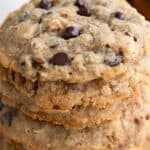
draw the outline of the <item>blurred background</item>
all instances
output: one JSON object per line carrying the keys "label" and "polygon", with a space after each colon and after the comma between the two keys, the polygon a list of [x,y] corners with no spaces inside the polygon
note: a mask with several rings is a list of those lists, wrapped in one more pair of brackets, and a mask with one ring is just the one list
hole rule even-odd
{"label": "blurred background", "polygon": [[149,21],[150,19],[150,0],[128,0],[128,2],[132,3],[130,4],[137,8],[139,12],[143,14]]}
{"label": "blurred background", "polygon": [[2,23],[2,22],[6,17],[8,14],[10,12],[18,8],[23,4],[26,2],[28,2],[28,0],[0,0],[0,23]]}

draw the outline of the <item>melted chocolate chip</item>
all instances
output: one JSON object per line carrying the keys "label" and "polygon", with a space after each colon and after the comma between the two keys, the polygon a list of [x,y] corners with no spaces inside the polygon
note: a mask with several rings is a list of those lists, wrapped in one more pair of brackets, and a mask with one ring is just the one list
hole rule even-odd
{"label": "melted chocolate chip", "polygon": [[3,115],[3,119],[4,123],[8,125],[9,126],[11,126],[12,122],[12,118],[13,118],[12,112],[9,111],[9,112],[4,113]]}
{"label": "melted chocolate chip", "polygon": [[109,58],[109,57],[104,60],[104,63],[109,66],[112,67],[118,66],[122,61],[123,63],[123,59],[122,56],[118,55],[116,55],[115,58],[111,58],[113,59]]}
{"label": "melted chocolate chip", "polygon": [[39,2],[39,7],[43,9],[50,9],[52,6],[52,2],[49,0],[41,0],[40,4]]}
{"label": "melted chocolate chip", "polygon": [[69,27],[67,27],[63,35],[63,38],[66,39],[74,38],[80,35],[80,30],[78,28],[71,26]]}
{"label": "melted chocolate chip", "polygon": [[66,65],[70,63],[70,60],[67,54],[63,52],[61,52],[56,54],[55,54],[51,60],[50,59],[50,63],[54,64],[52,65],[62,66]]}
{"label": "melted chocolate chip", "polygon": [[114,13],[114,17],[119,18],[117,19],[124,20],[125,18],[125,17],[124,13],[123,13],[119,11]]}
{"label": "melted chocolate chip", "polygon": [[78,6],[79,9],[77,13],[82,16],[91,16],[90,10],[88,6],[88,5],[85,0],[77,0],[75,4],[77,6]]}

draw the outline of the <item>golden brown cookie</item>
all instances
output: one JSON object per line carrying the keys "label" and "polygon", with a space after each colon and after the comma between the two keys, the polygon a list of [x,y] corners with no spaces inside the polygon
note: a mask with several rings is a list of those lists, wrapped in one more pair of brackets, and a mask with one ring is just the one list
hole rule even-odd
{"label": "golden brown cookie", "polygon": [[42,7],[43,0],[31,0],[31,1],[15,12],[11,13],[3,24],[0,31],[0,63],[6,68],[20,73],[24,77],[33,81],[56,81],[61,80],[70,83],[84,83],[99,78],[104,78],[104,73],[108,74],[122,66],[122,70],[124,70],[128,64],[132,64],[140,59],[145,50],[146,26],[146,21],[142,15],[141,15],[125,1],[115,0],[86,0],[82,1],[76,0],[48,0]]}
{"label": "golden brown cookie", "polygon": [[142,15],[141,15],[125,1],[115,0],[87,0],[83,1],[73,0],[54,0],[50,1],[34,0],[28,3],[18,10],[10,14],[0,29],[0,78],[8,81],[15,86],[18,91],[32,100],[40,107],[48,111],[52,111],[56,108],[61,111],[68,110],[70,111],[77,106],[83,106],[95,108],[104,108],[109,105],[132,96],[132,90],[134,89],[130,82],[134,75],[132,66],[139,63],[140,60],[144,58],[145,52],[149,50],[149,39],[146,31],[150,29],[147,22]]}
{"label": "golden brown cookie", "polygon": [[2,135],[0,138],[0,149],[3,150],[28,150],[24,148],[23,145],[22,145],[11,140],[3,137]]}
{"label": "golden brown cookie", "polygon": [[23,112],[34,119],[37,119],[46,121],[51,122],[55,124],[58,124],[63,125],[67,127],[78,128],[82,128],[94,126],[98,125],[104,122],[105,121],[114,119],[117,115],[119,115],[121,111],[125,109],[125,106],[131,103],[135,103],[140,95],[139,89],[137,88],[132,91],[132,97],[121,100],[121,99],[115,102],[111,105],[107,107],[99,109],[100,108],[96,108],[89,106],[79,105],[75,107],[71,110],[59,110],[57,107],[53,110],[48,110],[48,111],[36,105],[34,102],[23,95],[19,94],[19,93],[12,85],[7,82],[0,80],[0,91],[2,94],[2,100],[6,105],[17,108],[21,111]]}
{"label": "golden brown cookie", "polygon": [[149,106],[150,108],[149,93],[149,85],[141,85],[141,91],[144,91],[141,99],[134,105],[128,105],[126,111],[122,111],[122,114],[112,121],[107,121],[99,126],[94,128],[86,128],[81,130],[71,129],[67,129],[62,126],[55,126],[51,124],[45,122],[35,121],[27,117],[19,111],[12,108],[7,108],[5,105],[0,113],[0,131],[7,137],[17,142],[21,143],[27,147],[38,150],[46,150],[50,149],[61,150],[59,149],[66,150],[85,150],[83,149],[90,150],[120,150],[118,149],[132,150],[136,147],[141,147],[145,141],[149,141],[150,134],[149,131],[150,121],[148,117],[150,113]]}

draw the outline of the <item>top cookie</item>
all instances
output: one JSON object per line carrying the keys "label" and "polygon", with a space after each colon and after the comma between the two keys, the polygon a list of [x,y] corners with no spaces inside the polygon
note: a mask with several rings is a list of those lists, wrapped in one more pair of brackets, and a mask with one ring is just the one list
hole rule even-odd
{"label": "top cookie", "polygon": [[49,81],[63,80],[69,83],[81,83],[102,77],[104,73],[108,74],[113,70],[120,69],[125,70],[127,66],[134,63],[140,59],[146,49],[146,34],[147,24],[143,16],[142,16],[124,0],[33,0],[17,11],[10,14],[0,29],[0,63],[6,68],[20,73],[28,79],[32,80]]}

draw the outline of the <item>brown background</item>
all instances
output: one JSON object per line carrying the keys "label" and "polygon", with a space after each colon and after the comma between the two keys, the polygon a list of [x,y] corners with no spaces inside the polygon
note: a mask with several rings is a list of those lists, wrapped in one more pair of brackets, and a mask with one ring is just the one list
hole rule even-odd
{"label": "brown background", "polygon": [[144,15],[145,15],[146,18],[150,20],[150,0],[128,0],[132,5],[138,9],[138,11]]}

